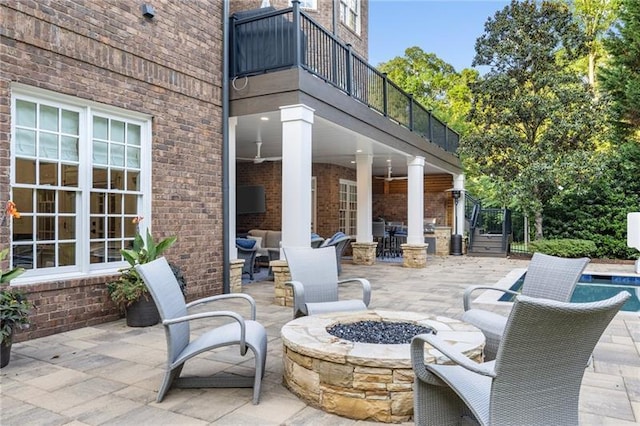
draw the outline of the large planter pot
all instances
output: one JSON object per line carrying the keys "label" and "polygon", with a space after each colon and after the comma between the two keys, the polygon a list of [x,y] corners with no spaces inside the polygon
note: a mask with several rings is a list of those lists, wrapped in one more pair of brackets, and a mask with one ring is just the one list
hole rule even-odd
{"label": "large planter pot", "polygon": [[0,345],[0,368],[4,368],[5,366],[9,364],[12,341],[14,333],[12,330],[7,343],[4,340]]}
{"label": "large planter pot", "polygon": [[157,308],[152,298],[141,297],[139,300],[126,307],[125,312],[127,325],[131,327],[143,327],[155,325],[159,322],[160,318]]}

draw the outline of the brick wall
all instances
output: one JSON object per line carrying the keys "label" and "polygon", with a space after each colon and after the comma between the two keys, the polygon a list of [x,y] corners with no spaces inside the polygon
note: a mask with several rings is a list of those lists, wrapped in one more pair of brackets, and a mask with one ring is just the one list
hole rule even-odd
{"label": "brick wall", "polygon": [[[178,241],[167,253],[167,257],[182,268],[188,283],[188,299],[221,292],[223,263],[222,242],[222,152],[221,119],[222,2],[218,0],[185,2],[156,0],[152,3],[157,13],[152,21],[142,17],[139,2],[67,0],[63,2],[3,2],[0,8],[3,23],[0,57],[0,194],[9,194],[10,83],[17,82],[147,114],[153,116],[152,156],[153,196],[153,214],[152,227],[157,238],[178,235]],[[16,337],[18,341],[111,320],[119,315],[106,294],[105,284],[111,277],[103,276],[25,286],[29,298],[35,305],[32,328]],[[7,247],[9,236],[6,229],[0,229],[0,246]]]}
{"label": "brick wall", "polygon": [[[406,224],[408,215],[407,196],[407,180],[396,180],[388,182],[383,180],[375,180],[373,184],[373,218],[382,217],[388,221],[402,221]],[[451,226],[453,218],[452,214],[453,200],[449,193],[443,191],[453,187],[452,175],[447,174],[427,175],[424,180],[424,217],[435,217],[438,225]]]}
{"label": "brick wall", "polygon": [[[253,228],[281,230],[281,172],[282,162],[266,162],[259,164],[255,164],[247,162],[238,162],[237,167],[237,185],[261,185],[265,187],[266,203],[266,213],[254,214],[243,214],[237,216],[237,231],[242,232]],[[338,229],[339,223],[339,180],[344,179],[356,181],[356,171],[351,169],[329,164],[319,164],[313,163],[312,174],[316,176],[317,194],[317,225],[316,230],[319,235],[326,237],[333,235]]]}

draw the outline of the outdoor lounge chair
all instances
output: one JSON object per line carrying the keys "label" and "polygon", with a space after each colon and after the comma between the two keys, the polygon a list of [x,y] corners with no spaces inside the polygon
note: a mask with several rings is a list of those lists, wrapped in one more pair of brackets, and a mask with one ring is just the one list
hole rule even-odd
{"label": "outdoor lounge chair", "polygon": [[250,281],[254,279],[254,271],[256,260],[257,255],[260,248],[258,240],[251,239],[247,238],[248,239],[236,239],[236,246],[238,255],[238,259],[244,259],[245,262],[242,268],[242,274],[248,273]]}
{"label": "outdoor lounge chair", "polygon": [[[168,356],[165,375],[157,397],[157,402],[161,402],[170,386],[191,388],[212,387],[253,387],[253,404],[258,404],[262,379],[264,375],[267,349],[267,338],[265,329],[261,324],[255,321],[256,311],[255,301],[249,295],[236,293],[207,297],[186,304],[179,286],[165,258],[161,258],[135,267],[146,284],[157,306],[165,331]],[[255,360],[255,377],[232,376],[188,377],[179,378],[184,362],[205,351],[231,345],[239,345],[240,355],[244,356],[249,348],[253,352]],[[245,320],[240,314],[231,311],[224,305],[225,310],[203,312],[188,314],[187,309],[203,303],[232,299],[231,298],[245,299],[249,304],[251,311],[251,320]],[[229,317],[234,321],[205,332],[194,340],[190,340],[190,330],[189,321],[213,317]]]}
{"label": "outdoor lounge chair", "polygon": [[[299,248],[286,247],[283,249],[292,280],[284,283],[292,287],[293,291],[294,305],[293,310],[295,318],[302,316],[331,312],[365,310],[369,304],[371,295],[371,287],[369,281],[363,278],[352,278],[338,281],[335,250],[334,246],[315,249],[303,247]],[[362,285],[362,299],[339,300],[339,291],[338,286],[350,282],[357,282]]]}
{"label": "outdoor lounge chair", "polygon": [[339,276],[342,271],[342,266],[341,262],[343,254],[347,246],[351,240],[350,237],[341,232],[337,232],[331,237],[322,242],[321,247],[328,247],[333,246],[336,248],[335,252],[336,258],[337,264],[336,262],[337,272]]}
{"label": "outdoor lounge chair", "polygon": [[[416,425],[457,425],[468,419],[483,425],[578,425],[578,405],[581,382],[592,351],[611,320],[630,296],[629,292],[622,292],[610,299],[589,303],[570,303],[518,295],[508,319],[496,360],[479,364],[471,360],[436,335],[422,334],[415,336],[411,343],[411,356],[414,373],[414,418]],[[424,343],[432,345],[457,365],[424,364]]]}
{"label": "outdoor lounge chair", "polygon": [[[588,258],[569,259],[538,253],[534,253],[526,273],[521,292],[524,295],[532,297],[549,299],[566,302],[570,300],[576,285],[589,261]],[[485,355],[485,361],[495,359],[500,341],[506,324],[507,318],[496,313],[484,310],[471,308],[471,293],[479,289],[489,289],[511,294],[519,294],[508,289],[502,289],[490,286],[473,286],[466,289],[463,296],[464,312],[462,320],[479,328],[486,337]]]}

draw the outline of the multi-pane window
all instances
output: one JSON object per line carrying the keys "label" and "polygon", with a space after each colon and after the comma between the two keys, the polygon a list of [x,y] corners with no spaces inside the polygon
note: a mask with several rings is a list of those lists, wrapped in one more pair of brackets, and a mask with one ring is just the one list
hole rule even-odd
{"label": "multi-pane window", "polygon": [[360,0],[340,0],[340,21],[345,25],[358,34],[360,34],[360,29],[361,25],[360,18]]}
{"label": "multi-pane window", "polygon": [[141,125],[100,115],[93,115],[92,120],[93,127],[92,138],[92,176],[90,198],[90,263],[101,263],[121,260],[120,250],[126,247],[135,235],[136,226],[132,221],[138,214],[138,201],[142,194],[140,190],[141,155]]}
{"label": "multi-pane window", "polygon": [[15,90],[12,102],[12,198],[21,214],[21,218],[13,220],[11,239],[12,264],[30,270],[33,275],[49,273],[84,272],[121,262],[120,249],[127,247],[133,239],[136,229],[133,219],[149,210],[141,182],[145,171],[143,157],[147,155],[149,119],[126,111],[107,110],[94,105],[83,104],[79,99],[58,96],[55,98],[40,92],[35,96]]}
{"label": "multi-pane window", "polygon": [[356,235],[357,223],[357,186],[356,182],[341,179],[339,185],[340,185],[339,198],[339,231],[343,232],[347,235]]}

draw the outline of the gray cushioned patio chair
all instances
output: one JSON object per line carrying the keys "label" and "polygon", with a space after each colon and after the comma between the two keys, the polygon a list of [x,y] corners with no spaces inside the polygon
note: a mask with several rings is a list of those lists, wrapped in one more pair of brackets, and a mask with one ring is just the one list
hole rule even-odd
{"label": "gray cushioned patio chair", "polygon": [[[370,302],[371,288],[369,281],[363,278],[351,278],[343,280],[338,280],[335,250],[334,246],[314,249],[305,247],[299,248],[286,247],[283,249],[292,280],[284,283],[293,288],[294,308],[294,319],[301,316],[332,312],[366,310]],[[339,300],[339,285],[357,281],[362,287],[362,299]]]}
{"label": "gray cushioned patio chair", "polygon": [[[581,382],[592,351],[611,320],[630,296],[628,292],[622,292],[610,299],[589,303],[573,303],[544,299],[538,299],[520,295],[516,297],[498,352],[496,360],[478,364],[471,360],[436,335],[424,334],[413,337],[411,344],[411,358],[416,379],[414,383],[414,420],[417,425],[458,425],[468,420],[481,425],[540,425],[578,425],[578,405]],[[424,342],[439,350],[457,365],[424,364]]]}
{"label": "gray cushioned patio chair", "polygon": [[[258,405],[262,378],[264,374],[267,349],[267,338],[265,328],[255,320],[256,312],[255,300],[246,294],[232,294],[207,297],[186,304],[179,286],[165,258],[163,257],[156,260],[136,267],[148,288],[157,306],[165,331],[168,355],[165,376],[157,397],[157,402],[161,402],[165,394],[172,386],[189,388],[212,387],[253,387],[253,403]],[[205,351],[231,345],[238,345],[240,354],[244,356],[249,348],[253,352],[255,360],[255,373],[254,377],[216,375],[208,377],[179,377],[185,362],[195,356]],[[239,298],[247,301],[251,311],[251,319],[245,319],[240,314],[227,310],[201,312],[188,314],[187,309],[204,303]],[[191,341],[189,321],[212,317],[228,317],[233,321],[205,332]]]}
{"label": "gray cushioned patio chair", "polygon": [[[572,259],[553,256],[535,252],[528,267],[522,287],[521,294],[532,297],[549,299],[568,302],[572,295],[576,285],[589,261],[589,258],[582,258]],[[471,309],[471,296],[474,291],[480,289],[489,289],[511,294],[519,294],[508,289],[501,289],[490,286],[473,286],[466,289],[463,296],[464,312],[462,320],[479,328],[485,336],[486,342],[484,355],[486,360],[495,359],[500,340],[503,333],[507,318],[496,313],[480,309]]]}

